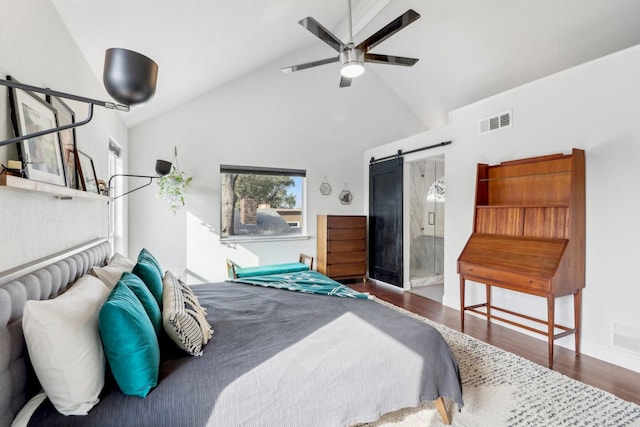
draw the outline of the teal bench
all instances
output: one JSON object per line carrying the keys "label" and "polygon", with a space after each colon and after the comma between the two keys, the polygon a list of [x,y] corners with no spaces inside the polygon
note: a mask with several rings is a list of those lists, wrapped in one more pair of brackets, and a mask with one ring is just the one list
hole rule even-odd
{"label": "teal bench", "polygon": [[274,264],[262,266],[242,267],[227,258],[227,266],[229,278],[234,279],[246,277],[261,276],[266,275],[287,273],[313,270],[313,257],[305,254],[300,254],[299,258],[299,262],[290,263]]}

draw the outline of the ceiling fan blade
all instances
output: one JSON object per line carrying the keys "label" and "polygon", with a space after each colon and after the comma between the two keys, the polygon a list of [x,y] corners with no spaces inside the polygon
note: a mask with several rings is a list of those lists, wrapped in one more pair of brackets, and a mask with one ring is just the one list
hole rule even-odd
{"label": "ceiling fan blade", "polygon": [[299,24],[315,35],[339,53],[347,47],[335,36],[325,28],[312,17],[308,17],[299,21]]}
{"label": "ceiling fan blade", "polygon": [[377,63],[394,65],[407,66],[413,66],[419,60],[415,58],[402,57],[380,54],[376,54],[366,53],[364,59],[365,62]]}
{"label": "ceiling fan blade", "polygon": [[402,15],[392,21],[384,27],[358,45],[357,47],[365,53],[384,41],[388,38],[421,17],[418,13],[411,9],[410,9]]}
{"label": "ceiling fan blade", "polygon": [[350,87],[352,79],[352,78],[341,76],[340,84],[339,87],[341,88],[346,87]]}
{"label": "ceiling fan blade", "polygon": [[335,57],[313,61],[306,63],[295,65],[288,67],[282,68],[282,72],[289,73],[306,69],[313,67],[322,65],[339,61],[339,56]]}

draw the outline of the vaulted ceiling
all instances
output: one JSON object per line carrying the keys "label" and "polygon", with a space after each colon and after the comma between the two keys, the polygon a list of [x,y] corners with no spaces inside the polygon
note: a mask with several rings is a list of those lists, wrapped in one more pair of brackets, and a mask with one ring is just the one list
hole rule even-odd
{"label": "vaulted ceiling", "polygon": [[[427,130],[447,123],[450,111],[525,83],[640,43],[640,0],[353,0],[354,42],[358,43],[409,9],[415,9],[422,17],[377,47],[372,52],[419,58],[419,62],[412,68],[367,63],[367,72],[353,82],[353,86],[385,85]],[[347,0],[214,0],[114,0],[106,1],[52,0],[90,66],[101,79],[104,51],[110,47],[124,47],[143,53],[156,61],[160,67],[157,92],[153,101],[138,107],[125,116],[128,125],[133,126],[251,72],[274,69],[332,56],[336,53],[297,22],[310,15],[343,41],[348,41]],[[338,88],[340,64],[334,63],[287,75],[291,85],[298,85],[299,97],[321,97],[328,91],[352,91],[354,97],[363,96],[362,102],[353,100],[357,108],[372,108],[370,99],[352,88]],[[332,108],[320,102],[317,108]]]}

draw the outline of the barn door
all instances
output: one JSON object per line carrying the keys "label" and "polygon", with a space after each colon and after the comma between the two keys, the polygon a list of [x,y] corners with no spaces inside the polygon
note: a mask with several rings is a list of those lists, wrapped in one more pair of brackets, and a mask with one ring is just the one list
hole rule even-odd
{"label": "barn door", "polygon": [[398,157],[391,160],[370,164],[369,180],[369,276],[374,279],[401,287],[403,286],[403,227],[402,221],[403,211],[403,157]]}

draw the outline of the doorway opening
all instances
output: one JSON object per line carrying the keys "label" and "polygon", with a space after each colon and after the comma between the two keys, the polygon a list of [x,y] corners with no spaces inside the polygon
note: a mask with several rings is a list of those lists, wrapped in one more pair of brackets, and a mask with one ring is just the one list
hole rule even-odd
{"label": "doorway opening", "polygon": [[409,177],[409,204],[410,214],[409,275],[410,291],[435,300],[442,302],[444,290],[444,217],[446,196],[445,181],[444,154],[414,161],[407,162]]}

